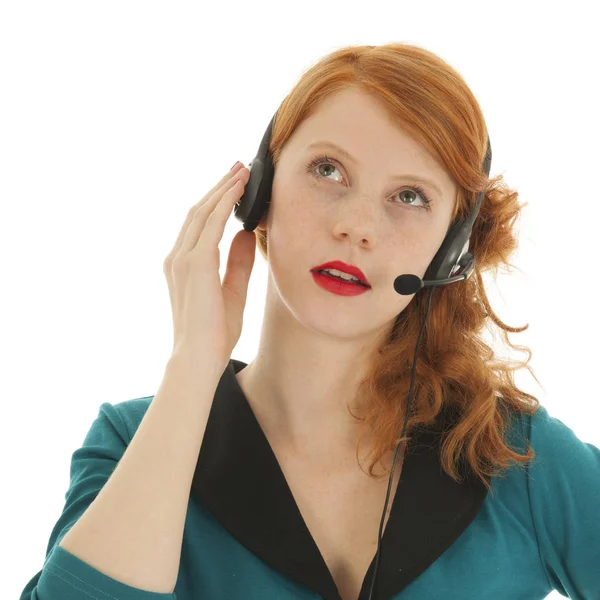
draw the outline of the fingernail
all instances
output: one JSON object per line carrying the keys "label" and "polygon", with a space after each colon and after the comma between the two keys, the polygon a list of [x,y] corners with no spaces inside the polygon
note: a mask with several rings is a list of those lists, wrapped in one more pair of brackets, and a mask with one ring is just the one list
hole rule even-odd
{"label": "fingernail", "polygon": [[237,165],[238,165],[240,161],[236,161],[236,162],[230,170],[234,170]]}

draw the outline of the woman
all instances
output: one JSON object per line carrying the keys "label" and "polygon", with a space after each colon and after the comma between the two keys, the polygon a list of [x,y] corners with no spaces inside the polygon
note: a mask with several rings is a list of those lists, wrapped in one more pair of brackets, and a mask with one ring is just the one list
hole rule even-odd
{"label": "woman", "polygon": [[[493,323],[505,332],[521,332],[500,322],[488,303],[481,274],[505,263],[518,244],[513,225],[521,210],[517,193],[484,171],[488,132],[476,99],[458,73],[433,53],[409,44],[345,47],[323,58],[304,74],[279,108],[267,141],[273,174],[258,227],[240,231],[233,240],[223,285],[219,282],[217,245],[235,202],[240,210],[252,172],[238,164],[191,211],[165,266],[174,313],[175,347],[158,394],[112,405],[104,402],[81,448],[74,454],[66,506],[50,537],[45,567],[29,582],[20,599],[90,597],[150,600],[155,598],[300,599],[544,598],[554,589],[572,598],[600,597],[600,527],[595,513],[600,497],[600,449],[585,443],[512,381],[513,363],[499,359],[482,339],[482,328]],[[423,277],[455,223],[466,218],[483,191],[468,246],[476,261],[475,277],[439,288],[433,296],[395,293],[394,279],[405,272]],[[240,335],[255,243],[270,267],[263,326],[256,359],[247,364],[229,357]],[[426,316],[421,352],[414,356]],[[353,274],[360,282],[344,283]]]}

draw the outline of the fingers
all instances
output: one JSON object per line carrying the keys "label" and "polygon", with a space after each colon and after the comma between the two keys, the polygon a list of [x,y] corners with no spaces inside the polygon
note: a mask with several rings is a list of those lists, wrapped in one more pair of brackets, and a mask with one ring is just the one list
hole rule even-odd
{"label": "fingers", "polygon": [[223,194],[222,199],[214,208],[207,218],[196,247],[202,251],[203,247],[213,248],[218,246],[219,241],[222,239],[226,223],[230,216],[234,206],[239,200],[243,192],[248,179],[242,177]]}
{"label": "fingers", "polygon": [[235,167],[226,173],[221,179],[200,201],[190,208],[188,215],[193,217],[197,209],[208,201],[215,194],[221,193],[226,190],[240,173],[245,168],[241,162],[238,162]]}
{"label": "fingers", "polygon": [[246,302],[250,276],[254,266],[256,250],[256,240],[254,232],[249,232],[242,229],[236,233],[232,241],[228,256],[226,268],[222,281],[222,288],[225,299],[229,306],[230,300],[237,302],[237,307],[241,316],[243,312]]}
{"label": "fingers", "polygon": [[[243,166],[239,161],[235,168],[225,174],[217,184],[196,204],[189,210],[185,221],[180,231],[174,246],[165,260],[165,267],[167,267],[177,254],[182,253],[182,247],[190,226],[195,216],[200,208],[208,203],[214,204],[231,185],[235,178],[239,176],[239,173]],[[197,242],[197,238],[195,238],[193,245]]]}
{"label": "fingers", "polygon": [[[178,253],[185,256],[199,245],[199,240],[204,236],[208,228],[213,228],[215,223],[223,219],[223,214],[227,215],[224,220],[226,221],[231,211],[232,206],[231,204],[228,212],[224,213],[222,208],[220,209],[222,203],[228,204],[232,197],[231,194],[238,194],[238,200],[243,188],[242,183],[247,181],[249,174],[248,169],[242,168],[227,181],[214,193],[201,203],[193,215]],[[208,244],[213,243],[216,237],[211,233],[206,238]],[[213,249],[217,248],[218,242],[221,238],[225,223],[224,221],[221,230],[221,236],[217,239]],[[217,221],[210,217],[216,212]],[[241,179],[234,185],[235,180],[239,177]]]}

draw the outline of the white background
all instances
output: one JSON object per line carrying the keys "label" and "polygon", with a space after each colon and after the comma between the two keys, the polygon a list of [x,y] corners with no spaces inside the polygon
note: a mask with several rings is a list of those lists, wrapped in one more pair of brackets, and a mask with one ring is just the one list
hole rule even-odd
{"label": "white background", "polygon": [[[520,223],[520,248],[512,260],[519,270],[486,281],[492,306],[507,324],[530,327],[510,340],[533,349],[532,366],[543,388],[523,369],[514,380],[586,441],[600,447],[597,339],[600,327],[595,296],[598,248],[599,89],[597,57],[600,53],[593,2],[376,2],[254,2],[235,4],[175,2],[4,2],[0,11],[0,170],[2,290],[0,351],[3,417],[0,437],[3,478],[4,550],[10,554],[11,569],[2,575],[2,597],[15,599],[44,563],[49,535],[64,506],[72,452],[80,446],[102,402],[115,403],[156,393],[173,343],[171,308],[162,266],[190,209],[238,159],[249,163],[276,108],[303,71],[332,49],[353,44],[415,43],[438,54],[461,73],[480,103],[489,129],[493,153],[491,176],[501,173],[528,203]],[[250,363],[256,350],[262,319],[268,267],[257,250],[241,336],[232,356]],[[232,214],[220,244],[222,277],[232,237],[243,225]]]}

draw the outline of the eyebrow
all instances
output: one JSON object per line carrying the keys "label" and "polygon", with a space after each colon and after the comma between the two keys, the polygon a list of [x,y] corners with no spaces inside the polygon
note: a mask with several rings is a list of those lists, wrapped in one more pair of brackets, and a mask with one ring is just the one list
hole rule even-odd
{"label": "eyebrow", "polygon": [[[319,147],[329,147],[335,150],[340,154],[344,156],[357,165],[358,161],[351,154],[341,147],[330,141],[316,141],[307,146],[308,149]],[[434,189],[441,196],[443,196],[441,189],[434,181],[414,174],[406,174],[402,175],[398,175],[392,176],[392,179],[404,179],[402,180],[410,179],[427,185]]]}

